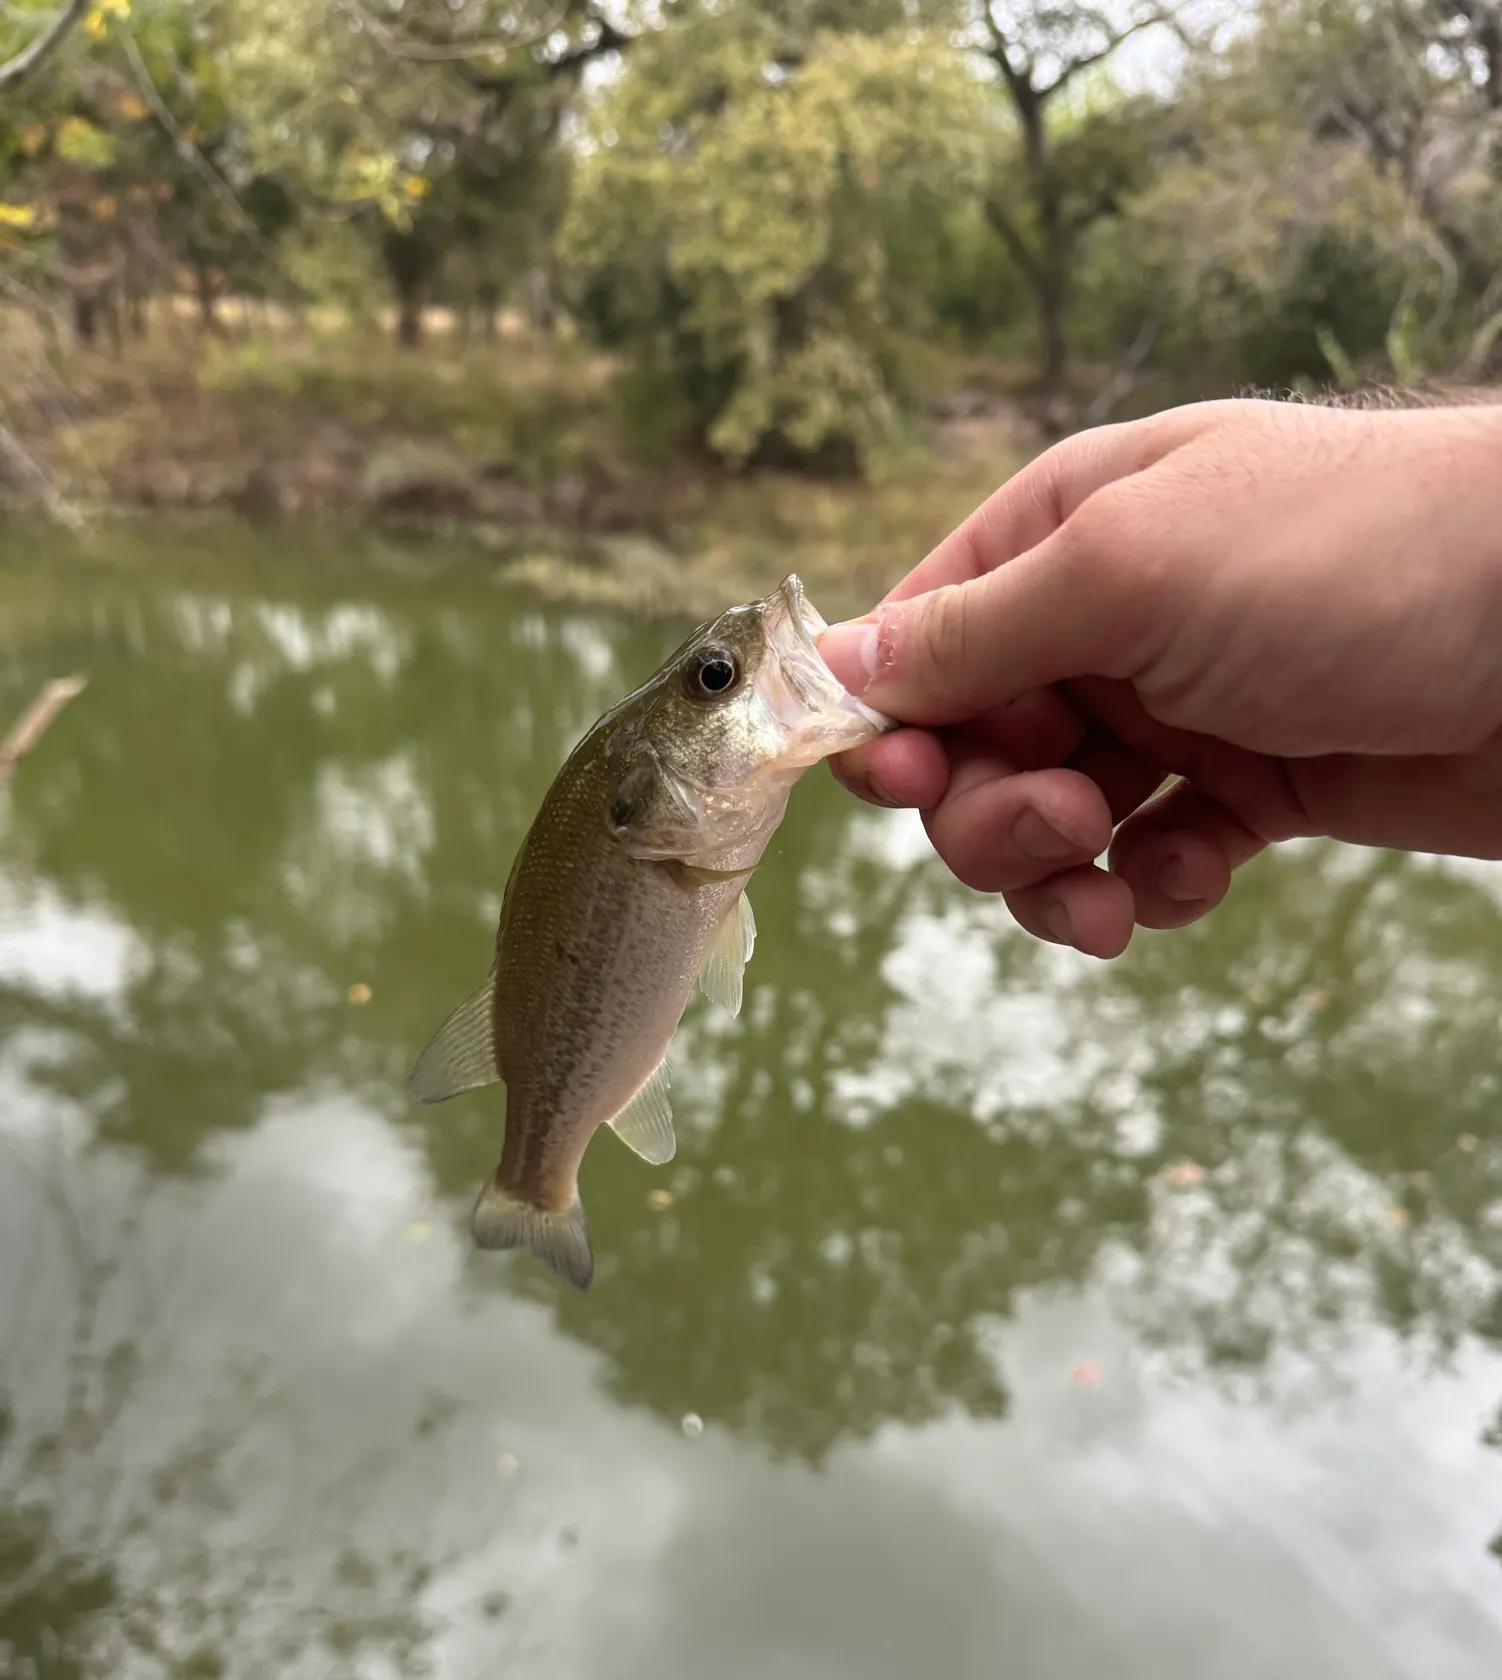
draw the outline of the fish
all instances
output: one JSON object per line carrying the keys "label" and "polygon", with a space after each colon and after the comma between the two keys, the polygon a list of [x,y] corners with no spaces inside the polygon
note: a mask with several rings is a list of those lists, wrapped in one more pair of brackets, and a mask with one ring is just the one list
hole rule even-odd
{"label": "fish", "polygon": [[590,1286],[595,1263],[577,1177],[587,1145],[604,1125],[648,1164],[663,1165],[675,1155],[666,1053],[695,990],[736,1015],[756,927],[746,889],[803,773],[823,759],[862,744],[897,725],[846,691],[817,653],[817,639],[828,627],[791,573],[770,595],[729,609],[696,629],[648,680],[605,713],[580,740],[554,779],[514,859],[503,896],[490,970],[484,982],[446,1019],[416,1060],[407,1085],[419,1102],[435,1103],[500,1081],[507,1107],[500,1160],[473,1207],[472,1236],[482,1250],[526,1249],[580,1291]]}

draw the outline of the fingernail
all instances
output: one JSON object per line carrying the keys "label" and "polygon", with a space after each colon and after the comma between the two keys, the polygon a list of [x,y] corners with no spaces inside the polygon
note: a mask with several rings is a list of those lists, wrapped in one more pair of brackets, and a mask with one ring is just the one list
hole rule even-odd
{"label": "fingernail", "polygon": [[1185,861],[1180,854],[1175,853],[1161,866],[1154,877],[1154,886],[1161,895],[1174,903],[1187,904],[1198,901],[1201,896],[1189,884]]}
{"label": "fingernail", "polygon": [[859,696],[868,687],[875,673],[878,653],[878,626],[875,621],[857,620],[832,625],[818,640],[817,649],[824,662],[849,693]]}
{"label": "fingernail", "polygon": [[867,776],[865,783],[867,796],[873,803],[890,808],[900,808],[900,802],[892,796],[881,781],[876,776]]}
{"label": "fingernail", "polygon": [[1068,911],[1062,903],[1055,901],[1046,911],[1043,918],[1045,928],[1051,938],[1061,944],[1067,945],[1072,944],[1072,929]]}
{"label": "fingernail", "polygon": [[1028,809],[1022,812],[1014,823],[1011,833],[1012,843],[1024,859],[1037,862],[1055,862],[1078,853],[1078,845],[1052,826],[1036,810]]}

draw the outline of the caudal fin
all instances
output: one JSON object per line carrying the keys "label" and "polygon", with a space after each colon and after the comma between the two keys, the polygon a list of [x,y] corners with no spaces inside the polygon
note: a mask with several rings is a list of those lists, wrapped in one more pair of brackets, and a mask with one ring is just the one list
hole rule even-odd
{"label": "caudal fin", "polygon": [[471,1228],[478,1247],[488,1250],[527,1249],[577,1289],[588,1289],[593,1273],[593,1257],[583,1207],[577,1197],[569,1208],[555,1212],[536,1207],[503,1190],[493,1178],[484,1187],[475,1209]]}

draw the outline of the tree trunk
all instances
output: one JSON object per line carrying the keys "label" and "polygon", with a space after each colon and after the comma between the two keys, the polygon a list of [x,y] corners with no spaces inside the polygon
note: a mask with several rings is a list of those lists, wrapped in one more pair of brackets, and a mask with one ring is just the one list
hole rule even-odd
{"label": "tree trunk", "polygon": [[416,349],[422,344],[424,295],[435,266],[432,251],[412,232],[403,233],[392,230],[382,240],[382,256],[397,303],[395,342],[400,349]]}
{"label": "tree trunk", "polygon": [[536,267],[527,275],[526,291],[531,328],[540,336],[552,337],[556,330],[556,311],[550,276],[544,267]]}
{"label": "tree trunk", "polygon": [[399,294],[395,341],[398,347],[404,349],[415,349],[420,347],[422,339],[422,307],[420,295],[409,290]]}
{"label": "tree trunk", "polygon": [[499,301],[499,288],[486,281],[477,287],[477,307],[483,342],[488,345],[495,344],[497,337],[497,323],[496,318]]}
{"label": "tree trunk", "polygon": [[1484,64],[1483,87],[1488,108],[1494,111],[1502,111],[1502,16],[1491,16],[1480,25],[1478,36]]}
{"label": "tree trunk", "polygon": [[1067,296],[1063,273],[1049,264],[1040,272],[1035,288],[1035,301],[1040,337],[1039,393],[1050,408],[1068,400],[1069,352],[1066,322]]}
{"label": "tree trunk", "polygon": [[112,288],[104,297],[104,317],[112,352],[117,359],[123,354],[124,336],[122,311],[117,291]]}
{"label": "tree trunk", "polygon": [[200,329],[208,336],[223,337],[223,326],[217,314],[214,282],[208,268],[202,264],[194,266],[195,291]]}
{"label": "tree trunk", "polygon": [[83,348],[90,348],[96,343],[98,322],[97,298],[90,292],[75,290],[71,297],[71,309],[73,328],[77,343]]}

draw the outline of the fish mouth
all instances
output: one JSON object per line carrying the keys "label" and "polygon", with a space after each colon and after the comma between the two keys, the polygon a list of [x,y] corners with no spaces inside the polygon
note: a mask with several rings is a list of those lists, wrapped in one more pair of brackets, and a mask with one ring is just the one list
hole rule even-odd
{"label": "fish mouth", "polygon": [[[817,640],[830,626],[809,600],[798,574],[790,573],[763,603],[765,632],[781,679],[775,686],[783,692],[772,699],[773,708],[783,725],[798,736],[808,736],[808,747],[820,742],[819,758],[896,727],[894,721],[864,704],[845,689],[819,655]],[[830,744],[844,736],[852,737],[842,745]]]}
{"label": "fish mouth", "polygon": [[817,638],[830,627],[810,602],[800,578],[794,573],[790,573],[782,581],[776,594],[783,604],[789,620],[794,626],[803,642],[810,651],[817,652]]}

